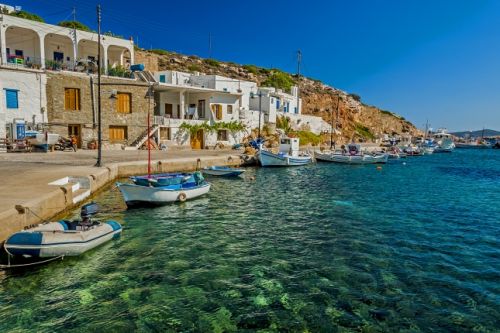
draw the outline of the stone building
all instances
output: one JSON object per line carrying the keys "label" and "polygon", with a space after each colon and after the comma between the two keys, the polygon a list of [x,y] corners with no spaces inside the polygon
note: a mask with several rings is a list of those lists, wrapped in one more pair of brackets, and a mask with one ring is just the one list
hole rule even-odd
{"label": "stone building", "polygon": [[[97,91],[97,77],[93,75],[87,75],[79,73],[55,73],[47,73],[47,84],[46,88],[47,102],[47,114],[49,131],[67,137],[72,134],[78,138],[78,146],[86,148],[97,139],[97,124],[98,114]],[[122,148],[129,145],[146,133],[147,123],[147,114],[149,107],[152,114],[154,100],[147,97],[149,85],[145,82],[129,79],[110,77],[102,77],[101,84],[102,139],[104,148]]]}

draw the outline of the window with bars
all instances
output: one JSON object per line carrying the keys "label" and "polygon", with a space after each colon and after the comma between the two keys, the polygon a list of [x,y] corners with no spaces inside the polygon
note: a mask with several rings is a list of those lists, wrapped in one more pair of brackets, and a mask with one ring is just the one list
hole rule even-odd
{"label": "window with bars", "polygon": [[121,93],[117,93],[117,112],[124,113],[131,113],[132,109],[132,97],[131,93],[123,93],[119,92]]}
{"label": "window with bars", "polygon": [[228,141],[228,131],[226,130],[218,130],[217,135],[217,140],[220,141]]}
{"label": "window with bars", "polygon": [[76,88],[65,88],[65,110],[76,111],[80,110],[81,109],[80,100],[80,89]]}
{"label": "window with bars", "polygon": [[233,112],[233,105],[227,105],[227,112],[228,114],[232,114]]}

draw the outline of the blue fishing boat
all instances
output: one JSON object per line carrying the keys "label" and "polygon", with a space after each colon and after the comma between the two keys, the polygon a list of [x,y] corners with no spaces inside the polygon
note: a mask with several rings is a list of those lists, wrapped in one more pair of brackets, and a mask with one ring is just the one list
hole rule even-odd
{"label": "blue fishing boat", "polygon": [[202,170],[203,174],[204,174],[212,176],[231,177],[236,177],[240,175],[246,171],[243,169],[227,167],[228,166],[210,166],[212,167],[207,167]]}
{"label": "blue fishing boat", "polygon": [[81,212],[82,219],[78,221],[61,221],[41,224],[33,228],[15,233],[8,238],[4,243],[4,247],[7,252],[12,255],[18,255],[26,257],[37,257],[42,258],[64,256],[77,256],[106,242],[114,238],[119,236],[122,231],[121,225],[115,221],[108,221],[104,223],[98,222],[91,219],[98,211],[98,207],[96,203],[90,203],[82,207]]}

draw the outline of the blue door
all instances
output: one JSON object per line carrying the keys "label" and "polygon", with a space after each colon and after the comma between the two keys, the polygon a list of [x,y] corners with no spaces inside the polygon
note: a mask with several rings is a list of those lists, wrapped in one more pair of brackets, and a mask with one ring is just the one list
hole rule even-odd
{"label": "blue door", "polygon": [[23,123],[17,123],[16,126],[16,136],[18,140],[24,139],[25,137],[25,124]]}
{"label": "blue door", "polygon": [[279,109],[280,107],[280,101],[278,98],[276,101],[276,109]]}

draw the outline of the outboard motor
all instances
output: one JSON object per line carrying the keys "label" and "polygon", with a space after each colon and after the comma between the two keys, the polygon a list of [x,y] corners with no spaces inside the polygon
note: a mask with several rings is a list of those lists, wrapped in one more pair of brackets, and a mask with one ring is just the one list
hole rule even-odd
{"label": "outboard motor", "polygon": [[93,202],[92,202],[82,206],[80,215],[82,219],[89,219],[93,216],[97,214],[99,211],[99,207],[97,203]]}

